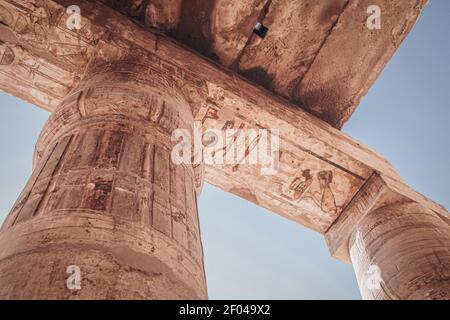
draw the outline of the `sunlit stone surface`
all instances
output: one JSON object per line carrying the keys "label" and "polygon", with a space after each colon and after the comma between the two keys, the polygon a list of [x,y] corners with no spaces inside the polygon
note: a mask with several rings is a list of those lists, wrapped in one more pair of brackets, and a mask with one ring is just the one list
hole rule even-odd
{"label": "sunlit stone surface", "polygon": [[[391,165],[380,155],[339,131],[414,24],[426,1],[419,0],[378,1],[383,17],[381,30],[369,29],[365,23],[371,1],[360,0],[310,1],[259,0],[77,1],[80,12],[79,28],[68,23],[74,14],[66,11],[71,1],[7,0],[0,3],[0,88],[53,113],[37,142],[33,174],[11,211],[0,232],[0,298],[125,299],[206,299],[207,295],[197,204],[203,180],[323,234],[333,256],[354,265],[363,296],[368,299],[450,299],[449,216],[447,210],[409,188]],[[259,165],[174,164],[170,155],[175,143],[171,137],[175,129],[194,130],[194,121],[199,121],[204,129],[261,129],[279,132],[280,143],[276,173],[264,176]],[[70,288],[71,271],[70,266],[79,267],[83,281],[80,289]],[[264,36],[252,32],[257,22],[268,30]],[[259,141],[259,135],[249,145]]]}

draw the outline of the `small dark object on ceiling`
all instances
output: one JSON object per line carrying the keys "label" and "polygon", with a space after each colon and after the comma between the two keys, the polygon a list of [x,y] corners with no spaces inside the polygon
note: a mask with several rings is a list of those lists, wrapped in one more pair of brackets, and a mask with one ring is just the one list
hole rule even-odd
{"label": "small dark object on ceiling", "polygon": [[254,28],[253,32],[259,36],[259,37],[264,38],[267,34],[268,30],[269,29],[262,24],[263,23],[257,22]]}

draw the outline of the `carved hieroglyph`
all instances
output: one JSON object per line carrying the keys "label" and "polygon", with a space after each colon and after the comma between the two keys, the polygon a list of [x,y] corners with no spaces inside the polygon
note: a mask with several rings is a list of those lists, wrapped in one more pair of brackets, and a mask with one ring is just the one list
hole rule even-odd
{"label": "carved hieroglyph", "polygon": [[[175,128],[184,128],[192,131],[193,121],[192,112],[176,83],[171,81],[170,73],[147,60],[135,50],[126,50],[126,55],[107,46],[91,63],[83,79],[51,116],[42,133],[37,147],[38,153],[33,174],[3,226],[0,238],[0,298],[64,298],[127,299],[132,298],[155,299],[198,299],[207,297],[196,199],[200,184],[196,182],[196,168],[190,165],[174,165],[170,158],[172,148],[171,133]],[[65,287],[66,267],[76,264],[81,269],[82,290],[71,292]]]}
{"label": "carved hieroglyph", "polygon": [[[36,3],[32,1],[15,1],[10,0],[0,3],[0,51],[8,53],[9,59],[2,58],[0,73],[0,84],[4,90],[11,92],[48,110],[53,111],[60,102],[77,83],[86,65],[101,34],[97,28],[85,25],[79,30],[69,30],[66,24],[67,16],[61,6],[51,1],[40,1]],[[89,21],[83,20],[83,24],[89,24]]]}

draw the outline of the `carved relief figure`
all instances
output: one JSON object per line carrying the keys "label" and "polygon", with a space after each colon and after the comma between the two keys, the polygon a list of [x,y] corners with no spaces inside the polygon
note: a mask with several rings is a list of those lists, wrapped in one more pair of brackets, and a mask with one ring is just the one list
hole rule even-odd
{"label": "carved relief figure", "polygon": [[318,178],[320,183],[320,189],[321,189],[320,193],[315,193],[315,199],[318,203],[323,211],[332,214],[336,214],[338,209],[336,203],[335,198],[330,186],[332,182],[333,175],[332,171],[322,171],[318,174]]}
{"label": "carved relief figure", "polygon": [[[335,197],[331,187],[333,176],[333,171],[320,171],[317,175],[316,181],[313,177],[310,169],[302,170],[302,177],[295,178],[288,188],[288,195],[282,195],[295,202],[306,201],[312,202],[312,204],[320,208],[324,212],[333,215],[337,213],[340,208],[336,203]],[[319,190],[317,190],[317,185],[319,186]]]}
{"label": "carved relief figure", "polygon": [[12,64],[15,58],[15,55],[12,49],[7,45],[3,42],[0,41],[0,65],[8,65]]}
{"label": "carved relief figure", "polygon": [[296,178],[291,184],[289,188],[289,189],[293,191],[293,199],[296,201],[302,199],[309,190],[313,181],[313,177],[312,177],[309,169],[307,170],[303,170],[302,173],[302,178]]}
{"label": "carved relief figure", "polygon": [[3,6],[0,5],[0,23],[4,25],[4,26],[8,26],[12,25],[13,21],[14,21],[13,16],[13,14]]}

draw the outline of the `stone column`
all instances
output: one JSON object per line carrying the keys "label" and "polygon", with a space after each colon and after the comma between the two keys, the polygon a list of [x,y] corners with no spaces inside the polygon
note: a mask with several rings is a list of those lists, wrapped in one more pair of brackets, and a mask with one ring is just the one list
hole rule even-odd
{"label": "stone column", "polygon": [[450,299],[450,228],[448,223],[436,213],[424,207],[418,203],[409,201],[390,204],[370,212],[359,221],[352,232],[349,243],[350,254],[362,295],[364,299],[421,299]]}
{"label": "stone column", "polygon": [[326,233],[325,237],[332,255],[337,258],[353,265],[363,299],[393,299],[397,300],[418,299],[450,299],[450,220],[445,209],[413,191],[401,182],[384,176],[376,171],[366,182]]}
{"label": "stone column", "polygon": [[[170,158],[172,148],[171,133],[176,128],[193,129],[192,113],[169,69],[163,69],[146,61],[152,59],[130,55],[112,60],[103,57],[92,62],[80,83],[51,116],[40,137],[37,147],[33,174],[1,229],[0,238],[0,299],[192,299],[205,299],[207,295],[196,199],[200,182],[196,180],[196,169],[191,165],[174,165]],[[79,266],[81,281],[79,291],[71,280]],[[68,289],[66,283],[69,278],[72,290]]]}

